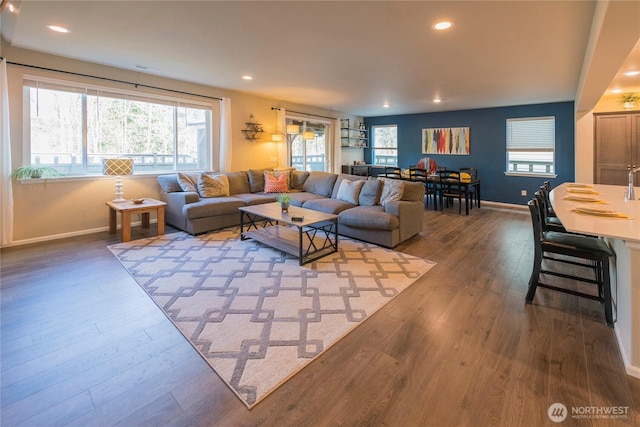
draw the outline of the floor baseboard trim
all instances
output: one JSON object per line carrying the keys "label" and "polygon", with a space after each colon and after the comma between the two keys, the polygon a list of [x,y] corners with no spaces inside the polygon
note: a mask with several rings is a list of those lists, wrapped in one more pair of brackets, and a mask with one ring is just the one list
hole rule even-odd
{"label": "floor baseboard trim", "polygon": [[[1,246],[1,248],[6,248],[26,245],[30,244],[39,243],[73,237],[103,232],[108,231],[109,227],[107,226],[91,229],[81,230],[77,231],[52,235],[38,237],[34,238],[18,240]],[[140,221],[130,223],[132,227],[138,226],[142,225]],[[152,219],[149,223],[157,223],[157,219]],[[121,227],[118,224],[118,231]]]}

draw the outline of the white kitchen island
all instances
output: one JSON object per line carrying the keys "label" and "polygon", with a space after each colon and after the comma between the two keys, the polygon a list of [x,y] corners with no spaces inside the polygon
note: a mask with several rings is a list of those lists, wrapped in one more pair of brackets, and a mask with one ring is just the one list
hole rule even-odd
{"label": "white kitchen island", "polygon": [[[603,237],[615,253],[611,268],[612,295],[614,303],[614,329],[624,362],[627,374],[640,378],[640,200],[624,201],[626,186],[617,186],[593,184],[593,189],[606,204],[598,204],[567,200],[567,196],[576,196],[571,191],[579,191],[580,187],[565,183],[552,190],[550,194],[551,203],[557,215],[567,231]],[[580,213],[573,211],[576,207],[587,205],[608,207],[629,217],[627,218],[617,218]],[[636,187],[635,191],[636,195],[640,194],[640,189]]]}

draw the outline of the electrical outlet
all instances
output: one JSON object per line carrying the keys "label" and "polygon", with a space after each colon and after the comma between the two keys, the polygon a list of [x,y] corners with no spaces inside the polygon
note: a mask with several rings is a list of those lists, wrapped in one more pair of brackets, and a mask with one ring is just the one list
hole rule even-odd
{"label": "electrical outlet", "polygon": [[525,189],[521,190],[521,196],[527,196],[527,190],[523,190]]}

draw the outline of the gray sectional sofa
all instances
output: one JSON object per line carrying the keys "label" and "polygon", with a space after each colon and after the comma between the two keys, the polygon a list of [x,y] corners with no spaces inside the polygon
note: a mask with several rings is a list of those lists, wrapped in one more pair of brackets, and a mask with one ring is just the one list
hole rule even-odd
{"label": "gray sectional sofa", "polygon": [[[302,172],[293,170],[288,178],[292,205],[338,215],[339,234],[353,238],[391,248],[421,232],[424,204],[424,188],[421,183],[321,172]],[[225,173],[228,183],[228,195],[217,197],[201,197],[197,189],[185,187],[183,182],[187,177],[194,183],[200,173],[162,175],[157,178],[161,188],[161,199],[167,203],[165,215],[166,223],[193,235],[240,224],[239,207],[264,203],[275,203],[278,193],[264,193],[264,172],[270,169],[260,169]]]}

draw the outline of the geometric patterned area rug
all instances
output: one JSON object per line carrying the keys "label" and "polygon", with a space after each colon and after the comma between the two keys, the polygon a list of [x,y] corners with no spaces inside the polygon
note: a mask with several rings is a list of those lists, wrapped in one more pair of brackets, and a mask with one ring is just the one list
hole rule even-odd
{"label": "geometric patterned area rug", "polygon": [[373,314],[436,264],[429,261],[370,244],[340,237],[339,251],[300,267],[297,259],[251,240],[240,241],[238,227],[195,236],[180,232],[113,245],[108,247],[121,263],[230,388],[250,408]]}

